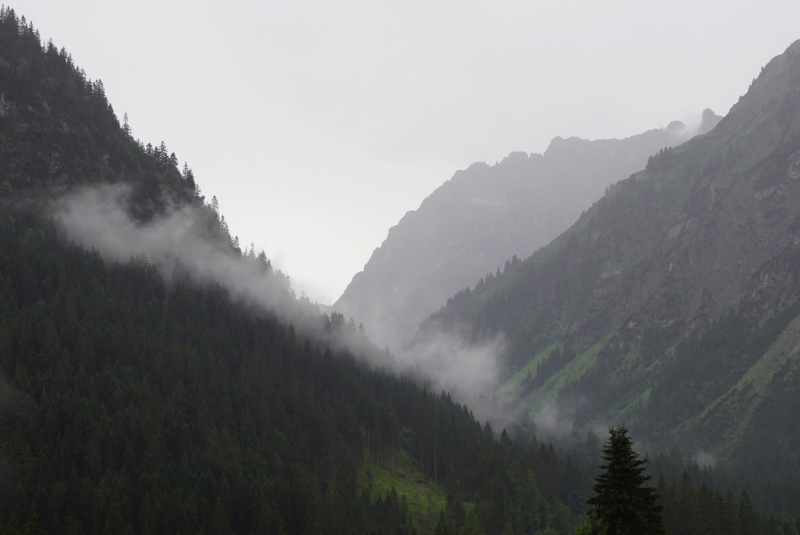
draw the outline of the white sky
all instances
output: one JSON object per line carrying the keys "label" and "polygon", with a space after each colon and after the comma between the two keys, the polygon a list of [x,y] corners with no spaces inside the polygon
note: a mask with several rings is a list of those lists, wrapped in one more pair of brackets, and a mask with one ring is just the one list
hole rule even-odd
{"label": "white sky", "polygon": [[245,244],[252,242],[292,277],[296,291],[331,304],[407,210],[416,209],[423,198],[459,170],[478,160],[493,163],[512,151],[542,152],[553,136],[622,137],[695,115],[707,106],[724,115],[766,63],[800,36],[800,4],[797,0],[543,1],[275,1],[250,2],[74,0],[21,0],[9,4],[38,28],[42,36],[66,48],[91,79],[100,78],[119,118],[127,111],[134,136],[146,143],[164,141],[182,163],[187,160],[208,200],[215,194],[234,234]]}

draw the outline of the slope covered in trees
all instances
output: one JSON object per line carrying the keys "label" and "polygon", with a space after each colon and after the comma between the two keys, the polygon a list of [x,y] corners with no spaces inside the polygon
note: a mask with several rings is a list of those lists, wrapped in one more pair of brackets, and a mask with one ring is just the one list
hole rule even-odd
{"label": "slope covered in trees", "polygon": [[[544,408],[558,411],[563,420],[581,426],[596,421],[624,421],[654,449],[677,445],[690,454],[705,452],[732,463],[753,487],[753,496],[762,504],[796,511],[800,500],[800,477],[796,392],[800,374],[797,321],[800,184],[800,41],[768,63],[747,92],[713,131],[651,158],[645,170],[614,186],[563,235],[522,263],[510,263],[502,274],[455,295],[442,310],[429,318],[419,334],[466,326],[473,340],[502,331],[508,338],[505,393],[519,392],[534,418]],[[529,378],[538,368],[547,376]]]}
{"label": "slope covered in trees", "polygon": [[367,456],[392,469],[396,456],[410,456],[420,472],[462,502],[474,504],[475,519],[492,534],[523,514],[532,530],[552,526],[566,534],[582,507],[589,468],[536,443],[512,442],[504,432],[499,437],[446,395],[430,391],[423,380],[372,368],[366,361],[391,365],[391,357],[368,344],[331,343],[355,336],[341,315],[324,316],[286,289],[284,298],[307,315],[302,333],[269,310],[211,280],[199,280],[176,264],[167,274],[142,255],[117,264],[71,242],[51,215],[48,201],[76,188],[121,181],[134,187],[127,208],[141,221],[150,220],[174,204],[196,205],[205,215],[206,239],[224,244],[229,254],[262,267],[264,277],[279,278],[266,261],[236,248],[214,203],[204,206],[190,171],[178,172],[176,158],[161,148],[142,147],[118,122],[97,81],[90,83],[65,52],[40,43],[36,30],[5,8],[0,16],[1,155],[0,242],[0,527],[3,533],[410,533],[414,530],[404,498],[393,491],[375,497],[360,476]]}
{"label": "slope covered in trees", "polygon": [[422,320],[445,303],[448,297],[488,273],[492,273],[515,255],[523,259],[565,231],[612,184],[645,167],[648,158],[664,148],[678,145],[696,134],[707,132],[721,119],[709,110],[705,110],[699,129],[690,129],[676,120],[665,129],[655,129],[623,139],[585,140],[574,137],[554,139],[543,154],[513,153],[493,166],[478,162],[457,173],[425,199],[417,210],[408,212],[389,232],[387,238],[374,252],[362,271],[355,275],[333,308],[363,324],[380,345],[387,344],[394,349],[408,340]]}
{"label": "slope covered in trees", "polygon": [[[65,52],[40,43],[36,30],[5,8],[0,15],[0,325],[0,534],[43,533],[414,533],[415,529],[405,497],[394,491],[376,493],[362,475],[371,464],[390,472],[401,458],[449,496],[438,526],[417,526],[453,533],[569,533],[585,505],[597,452],[592,440],[567,456],[520,434],[516,441],[476,421],[467,408],[452,401],[446,393],[433,392],[421,377],[391,373],[392,359],[355,333],[340,314],[323,315],[303,299],[296,299],[266,258],[242,252],[231,238],[215,203],[204,204],[190,170],[178,171],[177,159],[164,148],[143,146],[118,122],[98,82],[90,83]],[[140,222],[155,220],[171,206],[195,206],[200,214],[201,234],[240,262],[253,264],[262,277],[276,280],[300,325],[209,278],[198,278],[176,262],[168,271],[141,255],[116,263],[70,241],[62,225],[52,217],[52,201],[77,188],[120,182],[132,186],[127,209]]]}
{"label": "slope covered in trees", "polygon": [[273,533],[325,533],[410,532],[411,526],[402,499],[393,494],[372,504],[357,478],[366,451],[387,461],[405,450],[451,493],[478,504],[483,524],[497,527],[531,507],[536,508],[535,525],[555,524],[564,533],[581,507],[587,471],[536,445],[513,444],[504,433],[500,440],[445,395],[432,393],[417,381],[371,369],[346,351],[331,351],[243,302],[232,302],[228,292],[216,285],[179,281],[169,288],[145,259],[134,259],[126,265],[106,265],[96,254],[63,243],[54,228],[3,206],[0,226],[3,318],[0,327],[0,365],[8,377],[3,381],[2,442],[3,489],[0,495],[0,520],[21,529],[28,521],[47,533],[59,531],[64,523],[84,531],[141,532]]}
{"label": "slope covered in trees", "polygon": [[156,147],[132,141],[130,127],[120,128],[118,119],[106,98],[102,81],[89,79],[84,71],[75,65],[70,54],[64,49],[59,50],[51,41],[43,46],[38,32],[32,24],[9,14],[10,10],[5,9],[0,20],[0,118],[3,124],[0,133],[0,174],[3,192],[58,195],[71,186],[124,181],[135,186],[137,215],[145,217],[164,207],[165,202],[188,202],[199,199],[194,178],[188,167],[180,171],[174,153],[169,153],[163,141]]}

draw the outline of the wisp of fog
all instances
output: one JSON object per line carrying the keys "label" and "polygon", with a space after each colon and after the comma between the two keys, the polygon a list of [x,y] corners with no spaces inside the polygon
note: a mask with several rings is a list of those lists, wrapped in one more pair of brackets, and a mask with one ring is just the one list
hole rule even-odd
{"label": "wisp of fog", "polygon": [[[142,255],[158,270],[165,281],[170,284],[177,269],[197,280],[213,281],[224,287],[234,296],[241,297],[273,311],[302,331],[319,331],[319,313],[317,307],[301,307],[289,288],[287,276],[266,276],[266,257],[258,262],[252,251],[242,256],[231,244],[208,235],[208,206],[185,205],[173,207],[143,223],[131,218],[126,208],[131,188],[117,185],[84,189],[65,196],[53,204],[53,217],[59,222],[69,239],[86,248],[96,250],[108,262],[125,262]],[[481,343],[471,343],[453,332],[443,333],[429,333],[410,347],[399,343],[392,349],[400,363],[415,368],[440,388],[450,391],[457,400],[467,404],[479,420],[487,420],[498,429],[511,425],[518,415],[507,406],[500,409],[492,397],[497,387],[498,360],[504,349],[503,336],[497,336]],[[353,345],[358,343],[357,336],[344,341],[339,337],[336,342],[357,350]],[[311,310],[316,311],[316,318],[312,318]]]}
{"label": "wisp of fog", "polygon": [[53,214],[71,240],[88,249],[95,249],[106,261],[125,262],[136,256],[144,255],[158,270],[167,283],[171,282],[175,268],[179,268],[197,279],[215,281],[236,295],[245,296],[267,307],[279,307],[286,302],[287,290],[285,277],[265,277],[266,262],[256,262],[251,250],[250,258],[235,253],[233,248],[221,240],[213,240],[206,233],[208,217],[202,212],[211,208],[188,205],[175,208],[144,223],[134,220],[126,210],[126,201],[131,189],[126,186],[106,186],[82,190],[62,198],[53,206]]}

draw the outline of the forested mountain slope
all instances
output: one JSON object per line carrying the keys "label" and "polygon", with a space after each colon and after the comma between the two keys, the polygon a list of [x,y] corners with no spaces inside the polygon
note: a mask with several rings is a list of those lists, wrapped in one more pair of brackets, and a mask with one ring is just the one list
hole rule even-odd
{"label": "forested mountain slope", "polygon": [[23,19],[18,22],[19,35],[10,27],[9,19],[4,21],[6,27],[0,38],[0,118],[2,122],[0,153],[0,170],[4,193],[25,191],[31,194],[56,196],[71,186],[123,181],[134,186],[136,205],[140,217],[145,217],[164,207],[165,202],[189,202],[198,200],[194,179],[187,167],[181,175],[174,154],[169,154],[163,142],[157,147],[132,142],[129,128],[119,128],[118,119],[105,97],[101,80],[91,81],[82,70],[75,66],[70,55],[63,48],[59,51],[51,41],[42,49],[39,33]]}
{"label": "forested mountain slope", "polygon": [[[204,205],[190,171],[178,172],[176,157],[136,142],[111,110],[99,82],[90,82],[65,51],[41,43],[37,31],[5,7],[0,14],[0,435],[0,533],[412,533],[416,530],[408,502],[394,491],[377,493],[364,469],[366,463],[392,474],[396,463],[407,460],[415,477],[454,497],[442,525],[461,526],[464,500],[487,533],[498,533],[511,522],[530,532],[551,526],[562,534],[570,531],[589,491],[590,462],[561,456],[536,442],[512,442],[505,432],[497,436],[445,393],[432,393],[421,378],[390,373],[392,358],[356,334],[339,315],[323,315],[305,300],[295,298],[265,258],[238,250],[213,202]],[[175,207],[195,207],[207,242],[284,290],[273,308],[208,278],[198,278],[178,261],[169,270],[141,255],[116,263],[72,241],[53,208],[67,195],[112,182],[129,186],[125,207],[136,221],[130,228],[147,230]],[[304,314],[302,330],[280,318]]]}
{"label": "forested mountain slope", "polygon": [[[164,147],[143,147],[116,118],[98,82],[89,82],[64,51],[41,45],[38,33],[9,9],[0,10],[0,448],[0,530],[1,534],[250,533],[481,533],[569,533],[584,508],[600,440],[592,434],[570,454],[560,454],[522,433],[516,441],[476,421],[466,407],[454,403],[446,393],[432,392],[420,377],[390,373],[393,360],[347,326],[342,315],[322,315],[306,300],[296,299],[265,257],[242,252],[231,238],[214,202],[205,204],[187,167],[182,173]],[[150,231],[170,213],[192,208],[198,233],[218,255],[275,284],[277,300],[266,304],[211,277],[197,277],[189,261],[166,265],[140,254],[116,262],[72,240],[72,231],[54,208],[81,191],[111,183],[126,184],[125,206],[133,220],[128,229]],[[765,535],[796,535],[795,520],[758,515],[746,500],[701,487],[700,503],[715,506],[690,519],[737,528],[752,526]],[[441,515],[426,523],[402,489],[434,488],[444,503]],[[694,495],[692,483],[664,490],[670,512]],[[676,476],[685,466],[656,459],[655,469]],[[712,472],[688,465],[697,483],[713,483]],[[387,481],[405,485],[393,492]]]}
{"label": "forested mountain slope", "polygon": [[406,341],[423,319],[444,304],[447,298],[487,273],[492,273],[515,255],[525,258],[567,229],[611,184],[644,168],[648,157],[669,146],[676,146],[695,134],[710,131],[721,118],[706,109],[699,129],[691,129],[676,121],[665,129],[656,129],[624,139],[586,140],[573,137],[567,139],[555,138],[543,154],[513,153],[494,166],[477,163],[457,173],[425,199],[417,210],[408,212],[395,227],[391,228],[385,241],[374,252],[362,272],[357,274],[333,308],[363,323],[372,337],[381,343],[394,347]]}
{"label": "forested mountain slope", "polygon": [[645,170],[616,185],[557,240],[522,263],[512,264],[501,274],[455,295],[441,311],[428,318],[419,336],[443,329],[462,329],[476,339],[501,331],[509,339],[504,394],[518,396],[535,417],[544,409],[559,414],[562,425],[622,420],[654,447],[681,445],[684,450],[709,452],[728,460],[756,481],[772,506],[796,509],[800,501],[800,423],[796,391],[800,383],[800,332],[798,328],[800,285],[800,41],[768,63],[746,93],[713,131],[651,158]]}

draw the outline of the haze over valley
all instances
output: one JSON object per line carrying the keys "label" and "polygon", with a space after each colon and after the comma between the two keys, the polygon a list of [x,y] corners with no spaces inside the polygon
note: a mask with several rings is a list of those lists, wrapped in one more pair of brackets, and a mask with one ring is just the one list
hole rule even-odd
{"label": "haze over valley", "polygon": [[134,137],[158,146],[161,140],[195,171],[207,200],[216,195],[233,235],[267,253],[279,269],[291,275],[296,291],[331,306],[398,222],[455,173],[479,161],[491,166],[513,152],[544,153],[553,138],[622,139],[678,121],[696,125],[706,107],[724,116],[766,62],[796,39],[797,4],[788,0],[772,0],[758,5],[681,1],[662,6],[618,1],[590,6],[582,2],[504,2],[502,6],[486,3],[412,2],[391,6],[356,0],[330,5],[324,2],[234,2],[223,16],[208,4],[145,1],[112,5],[98,0],[71,1],[23,0],[12,7],[35,23],[43,38],[67,49],[91,79],[100,78],[120,120],[127,112]]}
{"label": "haze over valley", "polygon": [[[73,6],[0,6],[0,535],[100,533],[542,535],[680,534],[799,535],[800,524],[800,43],[794,26],[800,7],[780,1],[755,7],[538,4],[373,6],[274,2],[262,6],[112,7],[87,0]],[[79,19],[94,28],[75,37]],[[766,20],[772,32],[755,31]]]}

